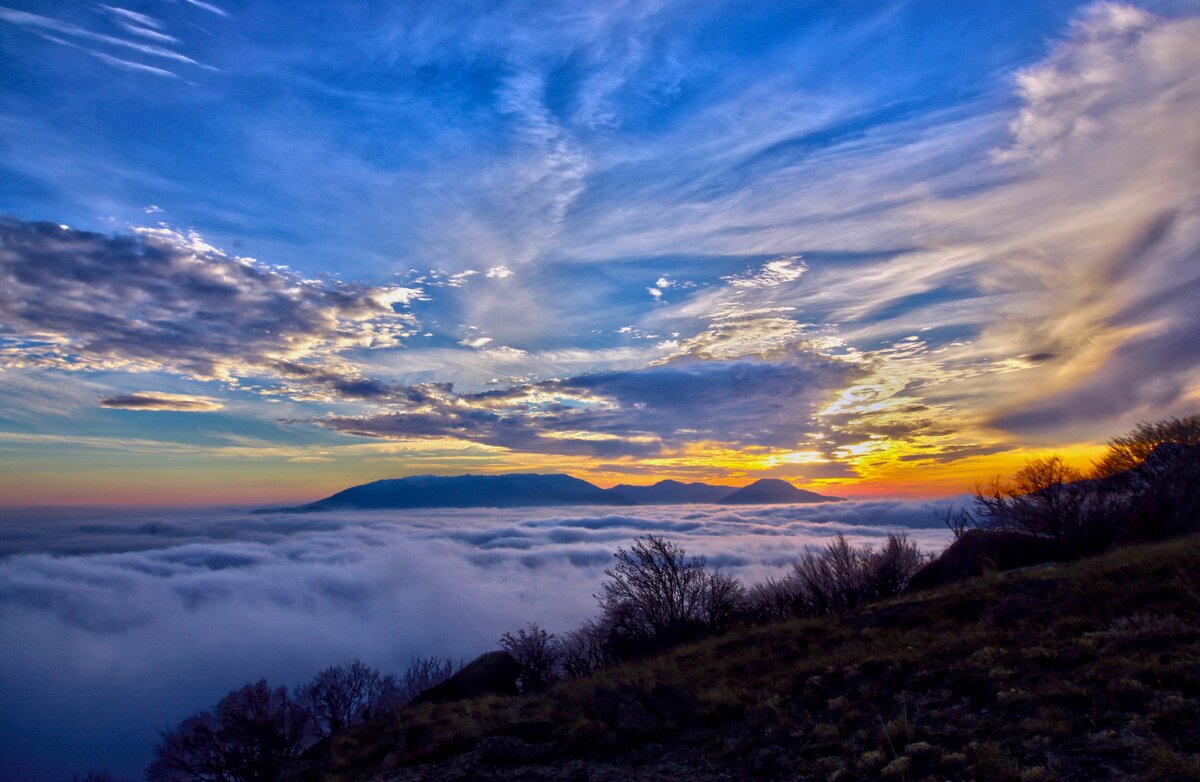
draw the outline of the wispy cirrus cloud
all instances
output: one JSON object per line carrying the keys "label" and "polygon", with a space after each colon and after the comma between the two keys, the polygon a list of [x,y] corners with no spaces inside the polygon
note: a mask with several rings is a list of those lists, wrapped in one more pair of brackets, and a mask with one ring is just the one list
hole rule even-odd
{"label": "wispy cirrus cloud", "polygon": [[[138,37],[153,39],[156,43],[133,40],[95,31],[71,22],[16,9],[0,6],[0,21],[29,29],[55,42],[71,44],[55,36],[62,36],[144,55],[154,60],[162,60],[208,70],[214,69],[170,47],[179,43],[178,39],[161,31],[162,24],[152,17],[125,9],[101,5],[122,29]],[[103,62],[125,69],[162,75],[166,73],[176,74],[163,68],[131,61],[98,51],[79,46]]]}

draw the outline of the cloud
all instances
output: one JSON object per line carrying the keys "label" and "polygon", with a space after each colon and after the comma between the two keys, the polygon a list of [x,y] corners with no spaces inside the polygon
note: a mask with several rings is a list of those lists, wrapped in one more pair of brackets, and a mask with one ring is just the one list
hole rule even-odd
{"label": "cloud", "polygon": [[206,397],[158,392],[138,392],[102,398],[98,402],[100,407],[115,409],[159,411],[203,412],[219,411],[225,407],[222,403],[214,399]]}
{"label": "cloud", "polygon": [[219,16],[225,17],[229,15],[227,12],[216,5],[205,2],[201,0],[184,0],[189,4]]}
{"label": "cloud", "polygon": [[812,430],[812,416],[827,403],[828,396],[852,377],[858,369],[837,359],[810,356],[784,363],[742,361],[677,363],[633,371],[610,371],[474,393],[455,393],[450,385],[397,387],[392,411],[358,416],[332,416],[317,420],[322,426],[359,436],[393,438],[454,437],[520,451],[610,456],[655,454],[690,441],[707,440],[738,446],[793,446]]}
{"label": "cloud", "polygon": [[400,671],[414,655],[442,654],[467,659],[494,647],[499,635],[534,619],[554,632],[568,630],[597,611],[593,596],[615,548],[646,532],[661,533],[752,582],[778,573],[806,549],[842,531],[855,542],[878,542],[889,528],[907,528],[922,546],[938,548],[949,534],[932,516],[933,504],[874,502],[763,508],[696,506],[640,508],[613,513],[611,508],[531,509],[304,515],[250,515],[240,511],[33,511],[7,515],[0,538],[0,765],[0,779],[63,779],[98,767],[135,779],[144,767],[158,733],[243,683],[264,676],[275,684],[301,684],[321,668],[356,656],[387,671]]}
{"label": "cloud", "polygon": [[[963,121],[927,121],[923,133],[897,141],[878,128],[877,152],[839,156],[836,169],[814,160],[774,172],[771,182],[796,186],[795,194],[769,205],[770,185],[714,196],[713,219],[747,226],[731,234],[715,233],[705,249],[776,248],[806,243],[879,253],[806,263],[802,278],[775,285],[763,264],[656,313],[650,323],[678,330],[691,317],[709,324],[667,344],[666,362],[681,358],[784,357],[800,349],[856,363],[862,374],[822,416],[840,442],[868,447],[872,434],[897,439],[915,453],[970,454],[1023,442],[1056,443],[1095,440],[1141,420],[1192,412],[1200,401],[1200,318],[1193,304],[1200,282],[1200,119],[1200,18],[1162,18],[1126,4],[1096,3],[1086,7],[1045,58],[1012,76],[1020,106],[1015,115],[998,112]],[[806,217],[817,198],[796,180],[862,181],[857,205],[829,205],[819,220]],[[938,169],[911,179],[937,156],[958,161],[952,174]],[[641,203],[641,214],[663,226],[663,213]],[[748,211],[754,205],[777,221],[769,228]],[[781,236],[773,228],[786,225],[793,233]]]}
{"label": "cloud", "polygon": [[335,361],[341,351],[395,346],[412,333],[417,321],[402,308],[420,292],[413,288],[356,286],[332,280],[316,280],[247,259],[227,257],[194,234],[184,235],[164,229],[145,229],[136,234],[109,237],[52,224],[1,219],[0,224],[0,365],[171,372],[197,379],[215,379],[234,384],[247,377],[303,374],[301,368]]}
{"label": "cloud", "polygon": [[121,69],[168,78],[180,78],[177,74],[169,70],[127,60],[91,50],[84,49],[90,55],[107,64]]}
{"label": "cloud", "polygon": [[91,31],[77,25],[37,14],[8,8],[0,7],[0,19],[8,23],[37,30],[47,30],[58,34],[96,42],[141,53],[153,57],[211,70],[212,68],[176,51],[155,45],[131,41]]}
{"label": "cloud", "polygon": [[735,288],[769,288],[793,282],[799,279],[809,268],[798,255],[779,258],[766,262],[757,270],[750,270],[743,274],[726,276],[722,278]]}
{"label": "cloud", "polygon": [[[1069,145],[1089,142],[1089,137],[1104,131],[1104,117],[1127,101],[1130,76],[1139,80],[1154,73],[1137,73],[1122,56],[1141,47],[1146,33],[1154,33],[1163,21],[1147,11],[1127,4],[1112,2],[1099,2],[1088,6],[1072,24],[1069,38],[1057,47],[1046,60],[1017,74],[1018,93],[1024,105],[1011,126],[1013,141],[1011,147],[997,152],[998,159],[1055,157]],[[1157,88],[1149,94],[1162,94]]]}
{"label": "cloud", "polygon": [[100,4],[100,7],[109,13],[133,22],[140,26],[155,29],[162,29],[164,25],[162,21],[152,16],[127,9],[104,4]]}
{"label": "cloud", "polygon": [[1024,105],[1012,127],[1013,143],[997,155],[1018,178],[1000,189],[933,210],[952,226],[972,225],[983,264],[978,271],[982,288],[1004,295],[1002,312],[984,327],[975,349],[1002,356],[1043,356],[992,392],[990,423],[1020,434],[1080,436],[1099,427],[1113,432],[1142,419],[1193,411],[1200,400],[1200,315],[1194,305],[1200,282],[1200,100],[1200,51],[1192,44],[1200,32],[1200,18],[1163,19],[1123,3],[1100,3],[1090,6],[1044,61],[1021,72],[1017,80]]}
{"label": "cloud", "polygon": [[673,351],[657,362],[663,364],[686,357],[712,361],[726,361],[753,356],[765,360],[780,359],[794,354],[812,338],[813,333],[809,327],[790,318],[750,316],[746,317],[718,317],[703,330],[693,336],[663,344]]}

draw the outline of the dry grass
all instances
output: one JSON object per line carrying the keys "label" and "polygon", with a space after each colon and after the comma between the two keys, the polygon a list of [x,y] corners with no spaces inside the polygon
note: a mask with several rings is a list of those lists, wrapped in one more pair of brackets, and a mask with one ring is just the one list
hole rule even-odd
{"label": "dry grass", "polygon": [[[1200,601],[1190,589],[1200,568],[1200,535],[1165,543],[1131,548],[1077,563],[988,576],[959,585],[878,604],[840,618],[791,621],[743,629],[607,671],[595,678],[559,684],[540,696],[488,699],[410,709],[358,731],[329,748],[320,778],[335,780],[453,776],[507,779],[521,766],[520,779],[558,779],[553,770],[569,760],[637,765],[647,757],[686,749],[696,775],[804,779],[1009,780],[1200,779]],[[472,751],[485,737],[516,736],[542,760],[487,761]]]}

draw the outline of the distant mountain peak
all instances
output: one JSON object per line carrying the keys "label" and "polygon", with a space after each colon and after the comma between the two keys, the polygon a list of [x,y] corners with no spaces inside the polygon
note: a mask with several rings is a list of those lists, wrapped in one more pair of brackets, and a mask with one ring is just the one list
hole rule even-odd
{"label": "distant mountain peak", "polygon": [[663,479],[652,485],[618,485],[606,490],[581,479],[561,473],[507,473],[503,474],[469,474],[454,476],[421,475],[379,480],[351,487],[320,500],[291,510],[299,511],[442,508],[564,506],[573,505],[601,505],[618,506],[707,503],[752,504],[807,503],[837,499],[801,490],[782,480],[764,479],[742,488],[698,482],[685,483],[672,479]]}
{"label": "distant mountain peak", "polygon": [[723,504],[775,504],[808,503],[835,501],[841,501],[842,498],[828,496],[801,489],[782,479],[770,478],[763,478],[741,488],[719,501]]}
{"label": "distant mountain peak", "polygon": [[632,505],[632,501],[607,492],[585,481],[565,474],[509,473],[510,474],[444,476],[424,475],[382,480],[352,487],[301,508],[307,510],[467,507],[505,507],[583,505]]}

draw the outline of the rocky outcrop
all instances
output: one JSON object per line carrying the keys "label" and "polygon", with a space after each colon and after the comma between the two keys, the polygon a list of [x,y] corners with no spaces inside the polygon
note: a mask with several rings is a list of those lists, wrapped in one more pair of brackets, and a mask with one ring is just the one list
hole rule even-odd
{"label": "rocky outcrop", "polygon": [[1003,531],[991,531],[975,529],[967,531],[938,557],[916,573],[910,581],[906,591],[910,592],[943,586],[977,576],[989,571],[1003,571],[1050,562],[1068,561],[1075,558],[1067,545],[1051,539],[1022,533]]}
{"label": "rocky outcrop", "polygon": [[481,655],[448,679],[423,692],[412,700],[412,704],[431,703],[442,703],[490,695],[515,695],[518,691],[516,681],[521,671],[521,666],[512,655],[504,651],[496,651]]}

